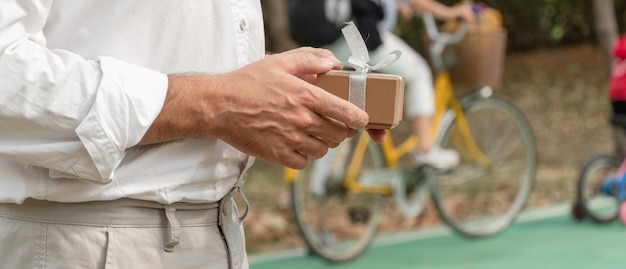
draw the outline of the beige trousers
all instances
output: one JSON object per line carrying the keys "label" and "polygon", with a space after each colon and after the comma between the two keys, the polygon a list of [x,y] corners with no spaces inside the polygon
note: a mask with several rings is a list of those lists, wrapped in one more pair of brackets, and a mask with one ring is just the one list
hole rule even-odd
{"label": "beige trousers", "polygon": [[56,268],[71,269],[102,268],[113,269],[170,268],[183,269],[190,268],[231,269],[248,268],[243,231],[236,206],[230,195],[219,203],[205,204],[188,204],[182,203],[167,205],[129,199],[103,202],[71,203],[61,203],[33,200],[26,200],[23,205],[9,204],[0,204],[0,268]]}

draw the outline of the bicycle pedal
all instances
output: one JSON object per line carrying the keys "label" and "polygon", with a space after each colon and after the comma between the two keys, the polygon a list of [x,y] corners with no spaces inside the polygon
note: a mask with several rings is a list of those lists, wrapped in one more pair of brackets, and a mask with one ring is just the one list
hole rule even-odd
{"label": "bicycle pedal", "polygon": [[403,169],[392,179],[393,189],[393,196],[397,207],[402,215],[406,218],[412,218],[420,214],[424,207],[425,193],[424,187],[428,180],[429,174],[422,168],[407,170]]}
{"label": "bicycle pedal", "polygon": [[370,218],[370,212],[368,208],[364,207],[352,207],[348,209],[348,213],[350,220],[352,224],[363,223],[368,223],[368,222]]}

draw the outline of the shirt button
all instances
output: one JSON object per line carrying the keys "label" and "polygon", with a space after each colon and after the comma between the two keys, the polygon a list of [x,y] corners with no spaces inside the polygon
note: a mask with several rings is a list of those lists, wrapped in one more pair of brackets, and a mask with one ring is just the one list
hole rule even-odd
{"label": "shirt button", "polygon": [[246,27],[247,25],[245,20],[241,20],[239,23],[239,28],[241,32],[242,30],[242,32],[246,30]]}

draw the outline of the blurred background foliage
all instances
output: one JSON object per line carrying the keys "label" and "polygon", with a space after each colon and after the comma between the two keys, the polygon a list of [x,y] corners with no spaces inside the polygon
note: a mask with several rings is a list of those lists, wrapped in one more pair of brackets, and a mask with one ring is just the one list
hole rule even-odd
{"label": "blurred background foliage", "polygon": [[[583,163],[590,157],[598,153],[606,153],[615,151],[614,139],[616,134],[607,120],[611,113],[606,92],[610,61],[606,45],[611,43],[618,31],[622,33],[626,31],[626,0],[474,0],[486,4],[501,12],[504,26],[508,31],[506,60],[503,70],[503,86],[497,90],[498,96],[513,103],[522,111],[532,127],[537,142],[538,170],[535,185],[528,207],[539,207],[557,203],[573,203],[576,191],[576,179]],[[303,245],[289,209],[289,196],[281,177],[283,168],[258,159],[244,188],[253,207],[245,223],[248,249],[261,251]],[[286,15],[285,0],[262,0],[266,32],[266,47],[269,52],[281,52],[297,46],[289,36],[289,25]],[[395,32],[424,55],[423,27],[421,19],[417,17],[409,20],[401,20]],[[415,218],[402,221],[391,218],[381,232],[395,231],[400,226],[410,229],[436,223],[437,217],[433,208]],[[448,5],[452,5],[460,0],[436,0]]]}
{"label": "blurred background foliage", "polygon": [[[508,44],[507,49],[511,52],[519,52],[542,47],[548,47],[589,43],[593,43],[597,40],[594,25],[593,5],[592,0],[483,0],[482,2],[502,13],[504,27],[508,29]],[[422,32],[415,29],[422,29],[422,22],[418,17],[410,20],[400,20],[396,32],[410,44],[420,49],[422,40]],[[626,0],[614,0],[618,29],[626,29]],[[459,0],[438,0],[448,5],[454,5]]]}

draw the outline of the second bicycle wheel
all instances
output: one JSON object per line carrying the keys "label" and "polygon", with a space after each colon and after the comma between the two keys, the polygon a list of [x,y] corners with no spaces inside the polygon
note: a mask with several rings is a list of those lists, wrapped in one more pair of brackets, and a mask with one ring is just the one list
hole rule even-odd
{"label": "second bicycle wheel", "polygon": [[437,141],[441,147],[453,149],[459,152],[461,159],[460,165],[451,171],[434,175],[430,185],[432,198],[443,220],[460,235],[473,238],[491,236],[502,232],[514,221],[524,206],[530,194],[536,173],[536,152],[533,134],[523,115],[512,105],[502,100],[492,98],[466,101],[463,110],[470,136],[461,130],[464,124],[452,116]]}
{"label": "second bicycle wheel", "polygon": [[[380,222],[380,216],[383,199],[382,195],[369,193],[360,193],[349,190],[345,185],[345,178],[349,163],[354,156],[354,146],[360,135],[345,141],[340,146],[332,150],[322,159],[310,161],[307,167],[298,172],[295,180],[291,185],[291,206],[299,229],[310,250],[330,262],[343,262],[353,259],[366,250],[375,236]],[[363,174],[384,166],[380,150],[376,144],[369,142],[364,152],[358,178]]]}
{"label": "second bicycle wheel", "polygon": [[621,162],[616,157],[608,155],[598,155],[588,160],[581,170],[578,178],[577,187],[577,201],[584,215],[588,216],[596,222],[601,223],[611,222],[617,218],[619,211],[619,202],[614,196],[608,195],[603,191],[604,184],[615,174]]}

